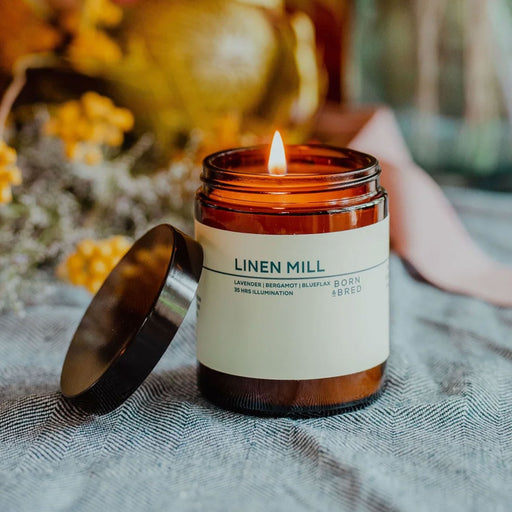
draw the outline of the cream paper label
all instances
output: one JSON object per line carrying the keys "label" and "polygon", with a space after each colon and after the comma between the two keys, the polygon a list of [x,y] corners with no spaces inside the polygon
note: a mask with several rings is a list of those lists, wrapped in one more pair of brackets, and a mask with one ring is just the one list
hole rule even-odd
{"label": "cream paper label", "polygon": [[232,375],[268,379],[317,379],[351,374],[369,369],[385,361],[389,353],[389,288],[388,284],[389,222],[388,218],[370,226],[332,233],[296,235],[267,235],[232,232],[206,226],[196,221],[196,239],[202,244],[205,259],[198,289],[197,357],[202,364],[212,369]]}

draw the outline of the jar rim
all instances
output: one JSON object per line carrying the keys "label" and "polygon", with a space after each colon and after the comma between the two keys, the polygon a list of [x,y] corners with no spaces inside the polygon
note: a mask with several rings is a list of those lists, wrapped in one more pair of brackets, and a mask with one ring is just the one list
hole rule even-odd
{"label": "jar rim", "polygon": [[269,146],[265,145],[236,148],[219,151],[207,156],[203,161],[203,170],[201,177],[203,183],[212,185],[226,183],[234,184],[239,179],[246,179],[245,185],[250,187],[250,182],[267,186],[272,183],[275,187],[300,186],[320,178],[324,185],[339,185],[349,186],[374,179],[380,174],[380,168],[377,159],[371,155],[356,150],[323,144],[303,144],[301,145],[286,145],[286,152],[288,167],[288,172],[284,175],[272,175],[267,172],[267,162]]}

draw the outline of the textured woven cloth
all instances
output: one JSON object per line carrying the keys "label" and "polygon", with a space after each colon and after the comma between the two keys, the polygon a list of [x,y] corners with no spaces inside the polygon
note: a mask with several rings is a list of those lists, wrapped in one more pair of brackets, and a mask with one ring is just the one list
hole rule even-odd
{"label": "textured woven cloth", "polygon": [[[222,410],[202,399],[196,387],[193,314],[156,368],[139,390],[121,408],[103,417],[86,416],[72,407],[57,392],[61,366],[71,336],[87,304],[87,297],[69,288],[60,288],[45,304],[29,308],[25,319],[9,313],[0,318],[0,508],[1,512],[48,511],[273,511],[510,511],[512,504],[512,309],[497,308],[471,298],[448,294],[414,278],[395,255],[391,262],[391,314],[392,354],[389,360],[386,389],[382,397],[367,408],[333,417],[301,420],[252,418]],[[485,250],[505,263],[512,263],[512,195],[450,189],[449,194],[469,231]]]}

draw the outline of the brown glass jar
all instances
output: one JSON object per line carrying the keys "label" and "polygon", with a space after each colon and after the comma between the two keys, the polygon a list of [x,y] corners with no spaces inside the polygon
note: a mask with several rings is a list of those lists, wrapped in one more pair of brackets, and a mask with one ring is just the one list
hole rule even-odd
{"label": "brown glass jar", "polygon": [[269,175],[266,168],[267,148],[260,147],[229,150],[205,158],[201,186],[196,195],[196,237],[203,247],[205,258],[198,293],[198,383],[203,396],[221,407],[250,414],[280,416],[308,416],[332,414],[367,403],[377,396],[382,387],[389,346],[388,268],[389,238],[387,194],[379,183],[380,168],[374,157],[352,150],[319,145],[287,146],[288,172],[282,176]]}

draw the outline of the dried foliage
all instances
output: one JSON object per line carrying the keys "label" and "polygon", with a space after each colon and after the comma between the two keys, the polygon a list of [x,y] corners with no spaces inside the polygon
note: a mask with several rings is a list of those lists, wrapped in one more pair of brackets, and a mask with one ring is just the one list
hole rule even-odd
{"label": "dried foliage", "polygon": [[24,303],[31,303],[43,297],[59,261],[74,251],[77,244],[84,239],[97,239],[121,234],[132,239],[139,236],[151,226],[167,221],[190,233],[193,196],[198,185],[200,168],[197,163],[197,154],[200,144],[200,136],[191,137],[182,156],[171,163],[168,168],[152,174],[136,174],[132,172],[134,165],[151,145],[151,137],[143,137],[130,149],[116,156],[105,154],[108,158],[93,166],[67,160],[63,155],[63,141],[42,135],[42,126],[50,119],[46,107],[40,107],[34,121],[25,125],[18,135],[18,162],[23,174],[23,183],[11,203],[0,205],[0,310],[11,309],[21,310]]}

